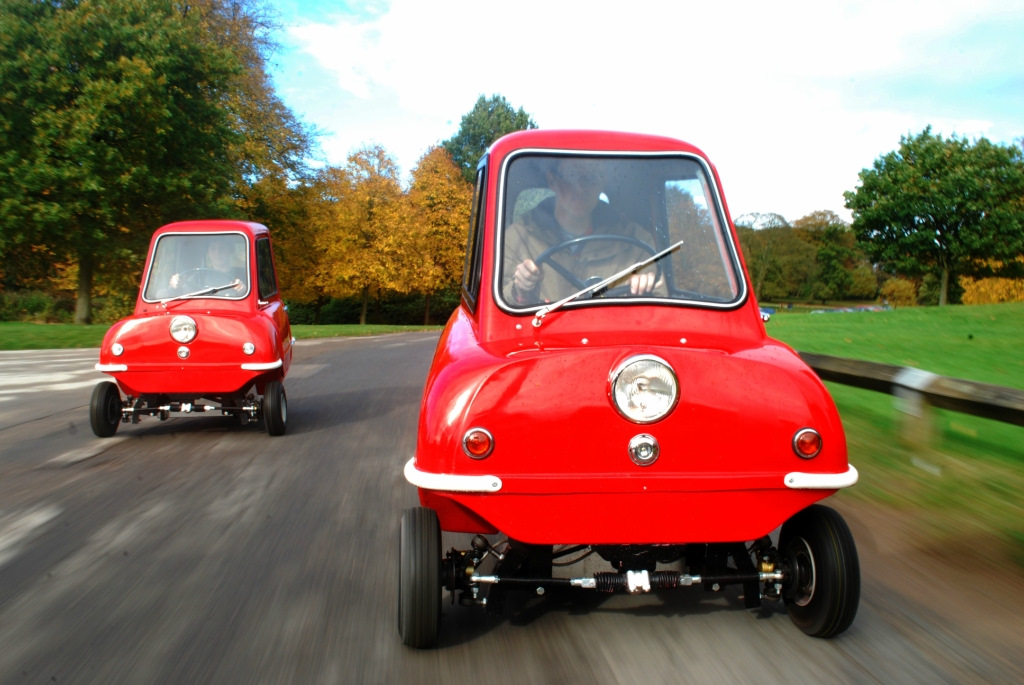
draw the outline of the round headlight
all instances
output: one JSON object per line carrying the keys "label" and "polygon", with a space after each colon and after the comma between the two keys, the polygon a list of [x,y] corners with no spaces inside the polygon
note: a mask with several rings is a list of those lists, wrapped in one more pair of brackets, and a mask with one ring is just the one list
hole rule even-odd
{"label": "round headlight", "polygon": [[674,371],[663,359],[650,355],[629,358],[614,370],[610,379],[610,393],[615,406],[622,416],[635,423],[650,423],[660,420],[673,409],[678,399],[678,382]]}
{"label": "round headlight", "polygon": [[123,354],[124,350],[123,346],[119,343],[113,343],[111,347],[111,351],[114,356],[119,356]]}
{"label": "round headlight", "polygon": [[191,317],[183,315],[178,315],[173,318],[170,324],[170,333],[172,338],[179,343],[187,343],[193,340],[197,333],[197,328],[196,323]]}

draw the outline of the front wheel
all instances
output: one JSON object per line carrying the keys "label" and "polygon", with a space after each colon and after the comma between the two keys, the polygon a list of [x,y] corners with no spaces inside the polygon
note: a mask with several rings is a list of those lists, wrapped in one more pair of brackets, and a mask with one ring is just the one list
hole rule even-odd
{"label": "front wheel", "polygon": [[847,525],[838,512],[824,505],[813,505],[795,515],[783,525],[780,535],[779,546],[786,575],[783,590],[784,601],[791,620],[804,632],[813,637],[830,638],[843,632],[852,624],[858,608],[860,591],[859,561],[854,540]]}
{"label": "front wheel", "polygon": [[417,648],[426,648],[434,645],[439,631],[441,608],[441,535],[439,521],[435,510],[423,507],[416,507],[403,511],[400,527],[398,607],[398,629],[404,645]]}
{"label": "front wheel", "polygon": [[287,399],[282,382],[274,380],[267,383],[262,402],[262,407],[267,433],[272,436],[279,436],[285,433],[287,425]]}
{"label": "front wheel", "polygon": [[122,414],[122,402],[117,385],[113,382],[105,381],[97,384],[92,394],[90,405],[90,422],[94,434],[99,437],[111,437],[116,433]]}

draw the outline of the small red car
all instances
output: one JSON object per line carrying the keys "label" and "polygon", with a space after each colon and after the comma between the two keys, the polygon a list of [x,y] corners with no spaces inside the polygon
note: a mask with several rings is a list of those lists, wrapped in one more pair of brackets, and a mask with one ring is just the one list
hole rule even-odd
{"label": "small red car", "polygon": [[134,314],[114,324],[105,336],[96,369],[113,376],[117,383],[101,381],[93,392],[90,408],[91,427],[98,437],[112,437],[121,422],[138,422],[141,415],[154,415],[165,421],[173,412],[218,412],[238,416],[242,424],[263,420],[269,435],[283,435],[287,424],[287,401],[283,381],[292,360],[293,342],[288,316],[278,288],[270,235],[265,225],[241,221],[207,220],[172,223],[157,230],[153,235]]}
{"label": "small red car", "polygon": [[[607,132],[533,130],[505,136],[493,144],[478,166],[461,300],[439,340],[422,399],[415,456],[405,465],[405,478],[418,489],[421,506],[403,511],[400,524],[398,630],[405,645],[428,648],[438,640],[443,590],[461,603],[499,612],[512,590],[540,594],[557,589],[638,593],[693,586],[716,591],[729,584],[741,585],[747,607],[782,598],[793,621],[808,635],[831,638],[850,627],[859,604],[860,574],[855,542],[837,511],[815,503],[856,482],[838,412],[822,382],[791,348],[767,336],[715,168],[699,148],[670,138]],[[441,553],[441,531],[469,534],[468,546]],[[586,575],[572,570],[596,561],[605,569]]]}

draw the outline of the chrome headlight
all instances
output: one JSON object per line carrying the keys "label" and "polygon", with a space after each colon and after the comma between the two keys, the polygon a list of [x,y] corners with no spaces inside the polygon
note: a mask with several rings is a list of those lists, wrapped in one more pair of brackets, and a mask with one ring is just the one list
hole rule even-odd
{"label": "chrome headlight", "polygon": [[651,354],[628,358],[612,372],[610,379],[610,394],[616,408],[624,418],[637,423],[652,423],[665,417],[674,407],[678,400],[678,383],[674,370],[663,360]]}
{"label": "chrome headlight", "polygon": [[170,324],[170,334],[173,339],[180,343],[186,343],[190,342],[196,337],[197,331],[197,327],[196,323],[191,317],[184,315],[178,315],[173,318]]}

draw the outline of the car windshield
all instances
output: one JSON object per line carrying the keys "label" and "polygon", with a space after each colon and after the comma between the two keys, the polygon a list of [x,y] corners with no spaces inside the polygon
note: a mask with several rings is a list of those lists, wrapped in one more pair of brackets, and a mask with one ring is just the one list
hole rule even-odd
{"label": "car windshield", "polygon": [[506,164],[502,190],[499,283],[496,287],[498,298],[511,310],[529,311],[563,300],[661,252],[682,241],[681,245],[646,267],[576,298],[569,306],[625,298],[660,301],[683,301],[713,307],[731,307],[743,299],[746,291],[730,233],[724,229],[723,214],[706,166],[697,158],[687,155],[600,155],[520,153]]}
{"label": "car windshield", "polygon": [[193,296],[239,299],[246,297],[250,287],[246,237],[238,233],[201,234],[196,233],[181,234],[167,234],[160,236],[153,251],[148,280],[144,292],[144,300],[155,301]]}

